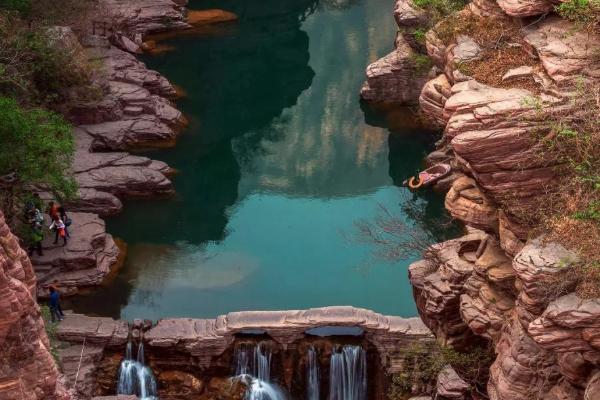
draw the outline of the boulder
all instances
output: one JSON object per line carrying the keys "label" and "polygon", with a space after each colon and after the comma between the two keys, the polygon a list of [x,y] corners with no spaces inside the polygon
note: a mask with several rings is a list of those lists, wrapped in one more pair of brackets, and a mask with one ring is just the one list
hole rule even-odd
{"label": "boulder", "polygon": [[187,2],[167,0],[133,0],[124,2],[119,0],[100,0],[100,8],[106,10],[115,25],[119,27],[123,32],[127,32],[132,38],[139,33],[144,34],[181,29],[186,29],[190,27],[185,18],[185,10],[183,7]]}
{"label": "boulder", "polygon": [[436,386],[437,394],[436,399],[445,400],[460,400],[465,399],[469,388],[469,386],[456,372],[450,365],[446,365],[440,372],[437,377],[437,388]]}
{"label": "boulder", "polygon": [[546,14],[553,11],[555,3],[547,0],[498,0],[497,2],[504,12],[510,16],[515,17],[526,17]]}
{"label": "boulder", "polygon": [[238,16],[234,13],[219,9],[209,9],[205,10],[187,10],[187,23],[193,26],[198,26],[219,23],[235,21],[238,19]]}
{"label": "boulder", "polygon": [[416,54],[402,35],[398,35],[396,41],[396,48],[391,53],[369,65],[366,71],[367,79],[361,90],[360,94],[363,99],[372,102],[399,104],[413,104],[417,103],[422,87],[427,80],[424,73],[419,74],[416,67],[415,60]]}
{"label": "boulder", "polygon": [[425,26],[429,20],[425,10],[415,5],[412,0],[396,0],[393,14],[397,24],[401,28]]}
{"label": "boulder", "polygon": [[470,226],[487,231],[494,232],[498,231],[498,212],[494,203],[490,201],[477,185],[475,180],[466,176],[461,176],[454,181],[446,196],[445,202],[445,206],[452,216]]}

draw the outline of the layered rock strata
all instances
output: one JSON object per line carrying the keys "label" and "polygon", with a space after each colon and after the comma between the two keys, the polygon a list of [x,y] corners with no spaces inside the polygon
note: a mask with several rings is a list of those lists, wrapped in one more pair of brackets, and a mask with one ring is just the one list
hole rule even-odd
{"label": "layered rock strata", "polygon": [[[506,26],[514,22],[523,27],[504,45],[526,65],[506,65],[505,70],[490,70],[499,76],[495,86],[476,81],[471,75],[483,77],[468,66],[486,67],[485,62],[494,64],[494,50],[479,47],[478,37],[467,31],[448,39],[445,22],[428,31],[426,46],[430,57],[442,73],[425,84],[420,96],[421,111],[444,131],[438,150],[429,158],[451,163],[455,176],[446,196],[446,207],[452,216],[466,224],[470,233],[464,237],[432,246],[426,258],[411,265],[409,273],[420,315],[441,343],[468,350],[476,337],[492,346],[496,353],[487,387],[490,398],[494,400],[539,399],[590,399],[598,395],[598,379],[600,367],[600,348],[596,332],[600,315],[597,299],[583,300],[573,293],[564,295],[573,288],[569,272],[578,262],[577,256],[559,245],[531,235],[530,231],[536,224],[536,210],[556,188],[559,161],[547,156],[542,139],[549,134],[548,116],[572,113],[573,82],[597,82],[600,65],[592,54],[600,50],[600,38],[553,14],[534,20],[519,19],[546,14],[553,9],[555,3],[537,0],[496,2],[482,0],[472,2],[459,14],[458,21],[468,21],[474,33],[477,25],[491,27],[495,24]],[[489,61],[477,62],[483,53]]]}
{"label": "layered rock strata", "polygon": [[74,294],[81,288],[99,285],[119,260],[119,250],[111,236],[105,232],[104,222],[98,218],[115,214],[122,210],[122,199],[129,197],[147,197],[173,194],[174,189],[168,177],[172,170],[165,163],[130,154],[124,151],[142,146],[172,145],[179,129],[185,125],[185,117],[171,104],[177,93],[172,85],[157,72],[150,70],[133,55],[112,45],[116,39],[122,45],[125,39],[141,43],[144,34],[161,31],[188,28],[184,6],[186,2],[166,0],[138,0],[131,2],[103,1],[99,7],[110,21],[111,30],[103,33],[92,32],[84,38],[82,47],[69,29],[65,29],[61,39],[65,46],[69,46],[74,56],[96,66],[93,84],[97,91],[92,100],[74,100],[65,114],[77,125],[74,131],[76,149],[72,169],[79,188],[78,199],[65,204],[73,224],[70,228],[71,237],[67,246],[54,245],[52,236],[44,240],[44,255],[33,257],[34,266],[43,295],[49,283],[58,282],[65,295]]}
{"label": "layered rock strata", "polygon": [[416,42],[412,33],[420,26],[425,25],[428,17],[423,10],[413,5],[411,1],[403,0],[395,2],[394,16],[399,28],[394,45],[394,51],[369,65],[366,70],[366,80],[360,92],[361,97],[368,102],[401,105],[416,104],[423,86],[427,80],[428,66],[421,63],[427,60],[422,54],[422,46]]}
{"label": "layered rock strata", "polygon": [[15,400],[67,400],[71,398],[64,386],[50,351],[50,344],[39,307],[36,301],[36,281],[31,262],[24,251],[20,248],[18,240],[10,231],[0,211],[0,288],[2,295],[0,302],[0,399]]}

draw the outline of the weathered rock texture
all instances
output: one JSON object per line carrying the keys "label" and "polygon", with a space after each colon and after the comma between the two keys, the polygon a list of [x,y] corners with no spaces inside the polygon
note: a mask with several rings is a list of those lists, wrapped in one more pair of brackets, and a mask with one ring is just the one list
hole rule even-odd
{"label": "weathered rock texture", "polygon": [[387,55],[369,65],[366,70],[367,78],[361,90],[360,94],[363,99],[370,102],[399,105],[416,104],[423,86],[427,80],[428,69],[426,65],[422,65],[424,48],[416,42],[412,33],[415,29],[426,24],[428,18],[425,12],[413,4],[411,0],[398,0],[395,5],[394,16],[399,28],[394,45],[395,49]]}
{"label": "weathered rock texture", "polygon": [[66,400],[71,398],[65,390],[55,363],[50,352],[50,344],[44,328],[44,323],[36,299],[36,280],[31,263],[15,236],[11,233],[5,222],[3,215],[0,211],[0,289],[2,296],[0,303],[0,399],[13,400]]}
{"label": "weathered rock texture", "polygon": [[[255,343],[261,340],[273,349],[272,371],[278,381],[290,391],[303,390],[297,381],[304,381],[306,351],[311,344],[321,351],[324,363],[334,347],[334,340],[311,335],[310,331],[316,328],[343,327],[361,328],[363,333],[350,340],[366,348],[370,365],[378,366],[369,370],[370,379],[377,380],[385,374],[403,371],[403,349],[417,342],[431,342],[432,334],[419,318],[406,319],[381,315],[368,310],[346,307],[328,307],[305,310],[250,312],[235,312],[212,319],[162,319],[155,325],[139,321],[132,325],[131,336],[135,340],[142,340],[145,346],[145,358],[157,377],[161,394],[178,398],[200,398],[208,392],[222,392],[224,380],[232,374],[234,348],[240,343]],[[84,360],[75,390],[83,398],[114,391],[114,378],[123,355],[130,332],[127,322],[69,314],[58,328],[58,337],[71,345],[60,350],[65,372],[72,386],[83,347]],[[447,380],[448,390],[453,392],[451,380]]]}
{"label": "weathered rock texture", "polygon": [[[600,61],[591,55],[600,51],[600,38],[553,14],[534,22],[521,20],[520,37],[511,37],[514,46],[537,58],[535,66],[507,67],[501,74],[502,87],[494,87],[475,81],[461,65],[480,58],[481,50],[468,32],[449,41],[438,33],[439,26],[427,32],[427,52],[441,73],[424,85],[419,102],[424,115],[444,131],[437,151],[427,159],[431,163],[443,159],[453,166],[455,176],[446,196],[446,207],[452,216],[468,225],[470,234],[431,247],[427,259],[411,264],[409,272],[419,313],[441,343],[467,349],[478,338],[494,347],[496,354],[487,387],[491,400],[546,399],[583,399],[600,398],[600,307],[597,299],[583,300],[573,294],[563,295],[570,285],[568,272],[577,261],[577,256],[557,244],[531,238],[530,231],[537,223],[535,212],[547,195],[557,189],[558,161],[547,156],[539,139],[550,133],[546,121],[550,113],[569,113],[571,109],[572,83],[578,81],[596,81],[600,76]],[[464,18],[491,23],[497,18],[539,16],[552,10],[555,3],[543,0],[482,0],[470,3],[461,13]],[[517,81],[530,78],[534,84],[518,86]]]}
{"label": "weathered rock texture", "polygon": [[173,86],[157,72],[150,70],[133,55],[110,44],[116,40],[123,46],[135,40],[141,43],[144,34],[160,31],[187,28],[184,1],[174,2],[170,0],[137,0],[130,2],[103,0],[101,8],[107,15],[113,28],[108,32],[109,38],[97,37],[83,47],[67,28],[63,36],[75,55],[98,67],[95,71],[94,83],[97,93],[90,99],[74,101],[65,113],[77,126],[75,130],[76,150],[73,165],[73,173],[79,187],[79,198],[66,204],[67,210],[77,211],[69,214],[73,222],[71,239],[66,247],[52,245],[52,237],[44,241],[45,254],[34,258],[34,266],[43,295],[46,284],[57,281],[67,294],[75,294],[79,288],[99,285],[119,260],[119,249],[110,235],[106,234],[104,222],[96,215],[104,217],[121,212],[123,198],[169,195],[175,191],[168,177],[171,171],[165,163],[123,152],[139,146],[172,145],[178,132],[185,124],[185,119],[170,101],[177,95]]}

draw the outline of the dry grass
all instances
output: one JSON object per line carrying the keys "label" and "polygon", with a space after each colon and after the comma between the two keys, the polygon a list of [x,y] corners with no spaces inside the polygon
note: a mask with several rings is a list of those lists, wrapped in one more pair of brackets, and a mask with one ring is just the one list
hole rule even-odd
{"label": "dry grass", "polygon": [[476,60],[460,64],[458,68],[461,72],[475,79],[479,82],[496,87],[516,87],[526,89],[535,93],[539,93],[539,87],[532,77],[519,78],[502,81],[503,75],[511,69],[523,66],[530,66],[534,67],[540,63],[526,51],[521,32],[521,26],[516,22],[508,18],[498,18],[494,19],[488,18],[481,19],[468,12],[460,12],[447,18],[434,28],[438,36],[447,46],[459,35],[466,35],[475,40],[482,50],[481,56]]}

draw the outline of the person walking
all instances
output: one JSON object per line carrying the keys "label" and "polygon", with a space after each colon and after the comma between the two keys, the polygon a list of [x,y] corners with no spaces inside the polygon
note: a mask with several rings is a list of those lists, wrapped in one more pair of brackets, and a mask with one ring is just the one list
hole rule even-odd
{"label": "person walking", "polygon": [[57,210],[61,220],[64,221],[66,238],[70,238],[69,227],[71,224],[71,220],[67,215],[64,206],[60,205]]}
{"label": "person walking", "polygon": [[56,216],[49,228],[50,230],[55,232],[55,239],[53,243],[53,244],[57,244],[58,242],[59,237],[62,237],[64,242],[63,241],[63,246],[66,246],[67,244],[66,226],[63,221],[62,221],[58,215],[56,215]]}
{"label": "person walking", "polygon": [[42,242],[44,237],[44,235],[41,223],[35,222],[30,225],[29,239],[28,237],[29,242],[28,253],[31,258],[33,254],[36,250],[39,256],[43,256],[42,246]]}
{"label": "person walking", "polygon": [[50,296],[50,309],[51,319],[53,323],[60,321],[64,320],[64,315],[61,308],[60,303],[60,297],[59,293],[55,287],[52,284],[49,288]]}
{"label": "person walking", "polygon": [[56,217],[58,217],[59,216],[58,205],[56,204],[52,201],[50,201],[48,205],[48,214],[50,217],[51,221],[54,221]]}

